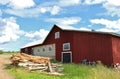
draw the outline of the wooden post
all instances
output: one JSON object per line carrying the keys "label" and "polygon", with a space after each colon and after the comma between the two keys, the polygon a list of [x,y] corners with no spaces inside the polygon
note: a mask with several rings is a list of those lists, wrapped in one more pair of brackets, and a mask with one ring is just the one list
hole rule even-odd
{"label": "wooden post", "polygon": [[53,71],[51,65],[51,63],[49,62],[47,63],[48,67],[48,70],[51,74]]}

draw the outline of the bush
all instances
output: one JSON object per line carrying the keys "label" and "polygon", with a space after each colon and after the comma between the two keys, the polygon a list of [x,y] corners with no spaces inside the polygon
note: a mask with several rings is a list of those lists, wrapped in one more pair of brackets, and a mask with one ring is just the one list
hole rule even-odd
{"label": "bush", "polygon": [[5,53],[1,50],[0,49],[0,54],[1,54]]}
{"label": "bush", "polygon": [[53,63],[58,63],[58,61],[54,59],[49,60]]}

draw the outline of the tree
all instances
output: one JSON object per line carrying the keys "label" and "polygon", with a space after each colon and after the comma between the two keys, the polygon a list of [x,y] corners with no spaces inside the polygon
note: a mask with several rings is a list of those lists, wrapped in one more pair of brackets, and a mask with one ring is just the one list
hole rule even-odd
{"label": "tree", "polygon": [[0,49],[0,54],[1,54],[5,53],[1,50]]}

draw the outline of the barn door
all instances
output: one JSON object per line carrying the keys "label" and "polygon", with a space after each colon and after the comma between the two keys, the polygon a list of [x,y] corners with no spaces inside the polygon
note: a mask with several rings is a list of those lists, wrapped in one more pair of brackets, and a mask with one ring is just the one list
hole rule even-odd
{"label": "barn door", "polygon": [[65,63],[71,63],[72,61],[72,56],[71,52],[62,52],[62,62]]}

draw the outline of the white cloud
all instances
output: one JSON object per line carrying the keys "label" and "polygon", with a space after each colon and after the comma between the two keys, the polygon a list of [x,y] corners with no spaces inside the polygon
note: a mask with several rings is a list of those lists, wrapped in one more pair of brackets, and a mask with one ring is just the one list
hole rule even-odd
{"label": "white cloud", "polygon": [[92,30],[84,27],[81,27],[80,30],[90,31]]}
{"label": "white cloud", "polygon": [[80,22],[81,18],[79,17],[66,17],[62,18],[49,18],[45,21],[50,22],[51,22],[55,24],[56,24],[63,29],[75,29],[76,30],[78,28],[75,28],[71,25],[78,24],[76,23]]}
{"label": "white cloud", "polygon": [[92,30],[86,27],[75,28],[75,27],[68,25],[57,24],[61,29],[68,30],[75,30],[79,31],[77,30],[82,31],[90,31]]}
{"label": "white cloud", "polygon": [[[20,1],[16,0],[1,0],[0,3],[7,6],[7,8],[3,9],[3,11],[9,14],[16,15],[17,16],[24,17],[27,16],[27,17],[31,16],[29,17],[34,16],[34,14],[37,14],[38,16],[38,10],[36,13],[36,7],[33,12],[33,6],[34,8],[35,4],[33,0],[18,0]],[[36,16],[37,15],[35,15],[35,16]]]}
{"label": "white cloud", "polygon": [[107,10],[107,14],[112,16],[116,16],[120,17],[120,1],[116,0],[108,0],[107,2],[103,4],[103,7]]}
{"label": "white cloud", "polygon": [[60,13],[62,11],[63,11],[64,8],[80,4],[82,2],[79,0],[65,0],[53,1],[40,3],[39,5],[36,5],[33,0],[25,0],[27,1],[22,0],[18,1],[19,0],[9,0],[9,3],[5,4],[10,8],[4,9],[4,13],[5,12],[9,14],[18,16],[23,17],[37,17],[41,15],[42,14],[46,13],[50,13],[52,15],[56,15]]}
{"label": "white cloud", "polygon": [[47,36],[49,31],[42,29],[38,30],[40,31],[30,32],[26,32],[25,36],[34,40],[38,40],[46,37]]}
{"label": "white cloud", "polygon": [[70,6],[77,5],[81,3],[81,0],[60,0],[58,3],[58,5],[62,6],[60,7],[65,7]]}
{"label": "white cloud", "polygon": [[11,8],[20,9],[29,8],[34,6],[35,4],[33,0],[18,0],[20,1],[16,0],[11,0],[9,1],[9,5]]}
{"label": "white cloud", "polygon": [[120,30],[116,29],[105,28],[101,28],[97,30],[96,31],[109,32],[119,32]]}
{"label": "white cloud", "polygon": [[90,5],[103,3],[107,1],[108,0],[86,0],[82,3],[85,4]]}
{"label": "white cloud", "polygon": [[0,0],[0,4],[4,5],[10,2],[8,1],[10,0]]}
{"label": "white cloud", "polygon": [[2,11],[0,9],[0,16],[2,16]]}
{"label": "white cloud", "polygon": [[65,30],[71,29],[72,30],[76,30],[78,29],[72,26],[68,25],[57,24],[59,27]]}
{"label": "white cloud", "polygon": [[19,38],[19,35],[23,34],[24,32],[20,30],[19,26],[16,22],[15,18],[13,17],[9,17],[11,18],[3,18],[5,19],[1,18],[0,19],[0,31],[1,29],[0,34],[0,43],[4,43],[9,42],[13,40],[15,40]]}
{"label": "white cloud", "polygon": [[120,29],[120,19],[119,19],[115,21],[111,21],[106,19],[95,19],[91,20],[91,23],[95,24],[99,24],[104,25],[108,28],[113,28]]}
{"label": "white cloud", "polygon": [[46,13],[47,11],[47,9],[43,7],[44,8],[40,8],[41,13]]}
{"label": "white cloud", "polygon": [[36,17],[40,16],[40,15],[48,12],[52,15],[55,15],[59,13],[60,11],[60,7],[56,6],[50,7],[44,7],[38,6],[38,7],[26,9],[8,9],[4,10],[4,12],[14,15],[22,17]]}
{"label": "white cloud", "polygon": [[105,8],[107,10],[106,14],[112,16],[116,16],[120,17],[120,1],[118,0],[86,0],[82,3],[88,5],[101,4],[102,4],[103,8]]}
{"label": "white cloud", "polygon": [[82,19],[78,17],[65,17],[63,18],[53,18],[47,19],[48,22],[52,22],[62,25],[72,25],[77,23]]}
{"label": "white cloud", "polygon": [[0,4],[9,6],[10,8],[19,9],[29,8],[34,6],[35,4],[33,0],[18,0],[20,1],[16,0],[0,0]]}
{"label": "white cloud", "polygon": [[38,15],[42,12],[40,10],[36,9],[19,9],[21,10],[17,9],[8,9],[3,11],[9,14],[14,15],[21,17],[35,17],[40,16]]}
{"label": "white cloud", "polygon": [[51,14],[54,15],[58,14],[60,10],[60,7],[56,6],[53,6],[52,11],[51,9]]}
{"label": "white cloud", "polygon": [[115,6],[120,6],[120,1],[118,0],[107,0],[107,3]]}
{"label": "white cloud", "polygon": [[99,24],[105,26],[105,27],[100,29],[100,31],[109,31],[116,32],[120,31],[120,19],[113,21],[105,19],[93,19],[89,21],[93,24]]}

